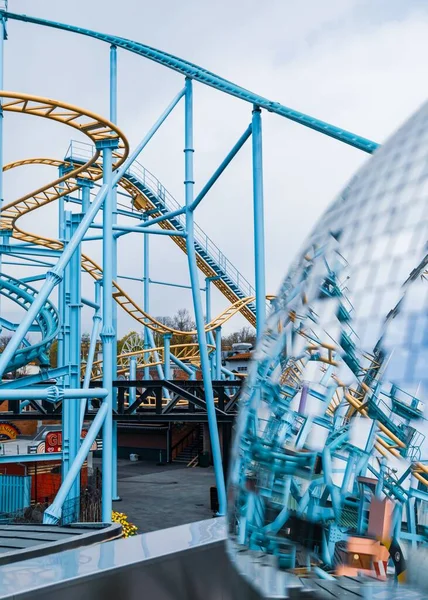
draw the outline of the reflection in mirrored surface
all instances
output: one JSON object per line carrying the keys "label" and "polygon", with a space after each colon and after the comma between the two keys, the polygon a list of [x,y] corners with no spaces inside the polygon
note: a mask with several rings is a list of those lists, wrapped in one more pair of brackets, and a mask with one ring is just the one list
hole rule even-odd
{"label": "reflection in mirrored surface", "polygon": [[410,548],[422,550],[428,542],[428,461],[425,398],[428,385],[427,264],[425,235],[428,223],[428,104],[412,117],[366,164],[320,220],[285,279],[256,350],[241,402],[229,484],[229,545],[231,556],[243,573],[243,556],[251,556],[252,572],[268,560],[273,570],[307,576],[315,572],[325,578],[362,575],[382,581],[407,581],[405,555]]}

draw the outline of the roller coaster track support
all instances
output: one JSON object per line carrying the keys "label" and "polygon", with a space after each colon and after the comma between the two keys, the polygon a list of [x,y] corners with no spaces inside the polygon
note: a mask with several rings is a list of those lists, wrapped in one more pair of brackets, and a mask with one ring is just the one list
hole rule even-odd
{"label": "roller coaster track support", "polygon": [[[12,92],[0,92],[0,226],[3,237],[13,237],[20,242],[9,247],[19,255],[19,247],[25,247],[30,254],[36,245],[58,261],[49,270],[37,293],[32,294],[26,282],[1,281],[10,296],[14,294],[26,313],[0,358],[0,378],[20,355],[26,359],[38,351],[38,358],[48,350],[55,333],[55,314],[47,298],[60,283],[60,324],[70,328],[60,332],[59,353],[63,359],[58,370],[70,365],[65,381],[71,390],[78,386],[79,361],[80,287],[73,288],[73,279],[81,276],[80,264],[102,287],[102,323],[101,336],[103,351],[102,402],[84,441],[80,444],[80,429],[84,403],[67,401],[63,411],[66,442],[64,476],[60,490],[52,506],[47,509],[44,519],[50,524],[58,521],[65,500],[78,492],[77,478],[90,446],[101,427],[103,431],[103,464],[102,517],[105,522],[111,521],[112,498],[116,493],[114,476],[115,444],[113,421],[115,394],[113,383],[117,370],[115,302],[145,327],[146,340],[160,371],[163,367],[169,376],[170,359],[191,372],[196,360],[200,362],[219,502],[219,514],[226,513],[226,497],[216,416],[224,412],[215,406],[207,335],[216,332],[216,377],[225,372],[221,364],[221,325],[239,309],[254,323],[254,296],[251,289],[244,290],[238,274],[235,281],[222,266],[223,254],[211,259],[207,241],[204,251],[194,220],[194,210],[248,138],[252,134],[255,274],[256,285],[255,304],[258,337],[264,326],[266,308],[263,207],[263,180],[261,110],[269,111],[369,153],[378,148],[376,143],[262,97],[187,61],[137,42],[51,21],[0,11],[0,85],[3,78],[2,70],[4,23],[7,18],[37,24],[88,36],[110,44],[110,121],[65,103]],[[160,214],[150,221],[150,225],[159,223],[162,229],[178,229],[169,233],[187,254],[199,352],[186,364],[171,352],[170,335],[182,334],[160,323],[149,314],[149,292],[145,293],[144,311],[117,284],[117,239],[123,232],[116,223],[116,188],[119,183],[135,198],[150,201]],[[96,149],[82,165],[69,160],[56,165],[62,168],[59,178],[2,207],[2,127],[3,111],[37,116],[65,124],[85,135]],[[129,157],[127,139],[116,126],[117,100],[116,92],[117,48],[133,52],[185,76],[185,85]],[[193,80],[244,101],[253,107],[252,122],[195,199],[193,173]],[[184,142],[184,179],[185,205],[171,211],[157,203],[156,198],[144,193],[129,170],[140,153],[183,97],[184,104],[185,137]],[[60,240],[44,238],[34,233],[22,231],[17,223],[19,218],[55,200],[60,200],[61,225]],[[198,265],[233,304],[223,314],[205,325],[197,271]],[[80,262],[80,246],[94,219],[102,207],[102,269],[90,258],[82,254]],[[82,213],[64,235],[64,198],[78,192],[82,186]],[[89,362],[83,388],[75,400],[92,396],[87,388],[93,363],[98,322],[94,322]],[[39,324],[42,335],[41,347],[20,347],[26,334],[35,324]],[[157,355],[152,332],[165,335],[164,348]],[[89,186],[102,178],[101,187],[91,203]],[[184,216],[184,229],[176,226],[178,216]],[[144,237],[160,231],[147,227]],[[174,391],[174,386],[160,382],[160,386]],[[144,279],[148,288],[149,273],[147,268]],[[99,321],[98,308],[93,321]],[[187,393],[189,404],[194,398]],[[31,164],[30,159],[19,164]],[[148,247],[145,258],[148,263]]]}
{"label": "roller coaster track support", "polygon": [[211,376],[201,296],[199,290],[199,283],[195,249],[194,228],[194,210],[191,209],[194,198],[193,160],[194,149],[193,144],[193,93],[192,82],[190,78],[186,78],[185,91],[185,145],[184,149],[185,161],[185,177],[184,182],[185,188],[186,224],[187,234],[186,241],[189,271],[192,288],[192,294],[197,334],[200,351],[201,368],[205,391],[212,453],[219,503],[219,515],[226,515],[226,492],[220,443],[215,411],[214,398],[211,381]]}

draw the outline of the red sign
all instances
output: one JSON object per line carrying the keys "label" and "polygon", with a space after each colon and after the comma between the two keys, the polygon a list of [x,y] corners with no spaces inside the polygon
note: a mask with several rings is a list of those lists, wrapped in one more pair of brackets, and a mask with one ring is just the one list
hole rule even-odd
{"label": "red sign", "polygon": [[[58,430],[59,431],[48,432],[45,439],[45,448],[47,453],[53,453],[62,451],[62,431]],[[90,449],[90,451],[94,451],[98,449],[100,445],[95,440]],[[81,437],[85,438],[88,432],[87,430],[82,430]]]}
{"label": "red sign", "polygon": [[45,448],[47,453],[61,452],[62,448],[62,431],[55,431],[53,432],[48,432],[45,439]]}

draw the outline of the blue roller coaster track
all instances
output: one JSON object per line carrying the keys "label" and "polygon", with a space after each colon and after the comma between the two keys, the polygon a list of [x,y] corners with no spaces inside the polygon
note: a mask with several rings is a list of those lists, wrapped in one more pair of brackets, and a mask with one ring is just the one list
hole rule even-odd
{"label": "blue roller coaster track", "polygon": [[[37,360],[43,368],[49,366],[49,350],[59,331],[59,313],[51,302],[47,301],[36,317],[37,328],[32,328],[32,331],[39,331],[41,338],[39,342],[31,344],[17,350],[12,359],[6,367],[5,372],[14,371],[36,360]],[[32,303],[38,291],[34,288],[24,282],[4,273],[0,273],[0,294],[13,301],[24,310],[27,311]]]}
{"label": "blue roller coaster track", "polygon": [[199,66],[170,54],[135,41],[112,35],[102,33],[76,26],[9,12],[4,12],[5,17],[11,19],[59,29],[91,37],[108,43],[124,49],[156,62],[185,76],[220,91],[236,97],[244,101],[286,118],[364,151],[372,154],[378,147],[377,143],[285,106],[277,102],[271,101],[263,97],[237,85]]}

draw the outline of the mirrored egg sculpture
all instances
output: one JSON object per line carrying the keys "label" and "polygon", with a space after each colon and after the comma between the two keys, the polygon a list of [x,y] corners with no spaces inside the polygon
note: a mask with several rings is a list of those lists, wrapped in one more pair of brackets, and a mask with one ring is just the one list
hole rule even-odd
{"label": "mirrored egg sculpture", "polygon": [[428,588],[427,569],[417,569],[418,561],[428,559],[428,475],[427,424],[424,400],[428,387],[428,253],[428,105],[424,106],[378,149],[320,219],[281,286],[257,346],[241,398],[229,478],[228,550],[235,565],[253,584],[275,597],[287,597],[289,586],[329,586],[363,585],[369,580],[381,590],[394,583],[396,590]]}

